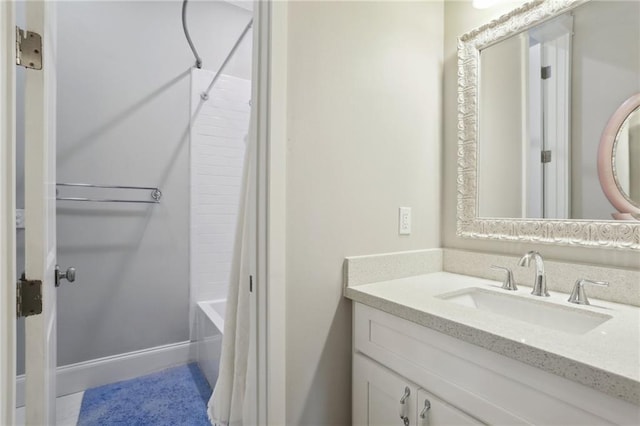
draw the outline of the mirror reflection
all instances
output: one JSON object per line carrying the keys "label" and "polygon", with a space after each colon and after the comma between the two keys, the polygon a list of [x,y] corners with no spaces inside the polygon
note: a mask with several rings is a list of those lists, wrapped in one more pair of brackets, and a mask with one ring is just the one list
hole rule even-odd
{"label": "mirror reflection", "polygon": [[631,203],[640,208],[640,106],[631,112],[618,131],[613,149],[614,175],[617,185],[621,192]]}
{"label": "mirror reflection", "polygon": [[[478,217],[610,220],[614,208],[603,193],[598,179],[597,158],[600,137],[611,115],[628,96],[640,91],[640,1],[589,1],[571,11],[490,46],[480,52],[478,119]],[[637,109],[620,130],[614,146],[618,186],[637,204],[640,199],[640,151],[638,139],[638,113]]]}

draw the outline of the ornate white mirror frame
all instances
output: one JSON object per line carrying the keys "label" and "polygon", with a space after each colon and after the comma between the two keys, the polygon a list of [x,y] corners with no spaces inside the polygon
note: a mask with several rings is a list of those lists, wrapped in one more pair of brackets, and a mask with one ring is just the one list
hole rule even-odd
{"label": "ornate white mirror frame", "polygon": [[478,218],[477,162],[478,154],[478,124],[479,62],[481,50],[497,42],[574,8],[589,0],[535,0],[487,24],[461,36],[458,41],[458,154],[457,235],[462,237],[527,242],[610,248],[640,249],[640,222],[626,221],[610,221],[498,218]]}

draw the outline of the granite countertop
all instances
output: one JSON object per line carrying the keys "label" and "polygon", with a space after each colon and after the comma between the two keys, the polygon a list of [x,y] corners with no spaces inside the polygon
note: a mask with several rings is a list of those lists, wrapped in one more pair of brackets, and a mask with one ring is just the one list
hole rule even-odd
{"label": "granite countertop", "polygon": [[[543,298],[530,295],[531,288],[523,287],[513,292],[500,289],[501,282],[445,272],[435,272],[427,274],[347,287],[344,292],[345,297],[402,318],[582,384],[615,397],[640,405],[640,308],[590,298],[591,306],[568,304],[567,294],[550,291],[551,297]],[[501,315],[461,305],[436,296],[476,286],[505,296],[505,303],[509,302],[508,296],[523,298],[544,304],[548,303],[557,305],[565,309],[579,309],[595,316],[608,315],[612,317],[593,329],[581,334],[561,331],[552,328],[514,319]]]}

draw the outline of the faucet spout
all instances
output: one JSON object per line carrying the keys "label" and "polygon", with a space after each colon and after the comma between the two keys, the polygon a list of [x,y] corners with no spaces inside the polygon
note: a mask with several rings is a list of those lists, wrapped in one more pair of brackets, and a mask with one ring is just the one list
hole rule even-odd
{"label": "faucet spout", "polygon": [[546,282],[546,278],[543,259],[541,254],[535,251],[530,251],[521,258],[519,262],[519,266],[530,267],[531,258],[535,260],[536,274],[532,292],[531,292],[532,295],[548,297],[550,296],[547,290]]}

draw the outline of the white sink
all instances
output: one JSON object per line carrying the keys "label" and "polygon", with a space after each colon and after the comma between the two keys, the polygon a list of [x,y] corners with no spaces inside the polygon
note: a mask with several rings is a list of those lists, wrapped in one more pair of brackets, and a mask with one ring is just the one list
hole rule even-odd
{"label": "white sink", "polygon": [[504,294],[476,287],[474,287],[435,296],[441,299],[467,307],[485,311],[548,328],[575,334],[584,334],[610,319],[610,315],[602,314],[571,307],[558,305],[540,300],[536,300],[509,294]]}

